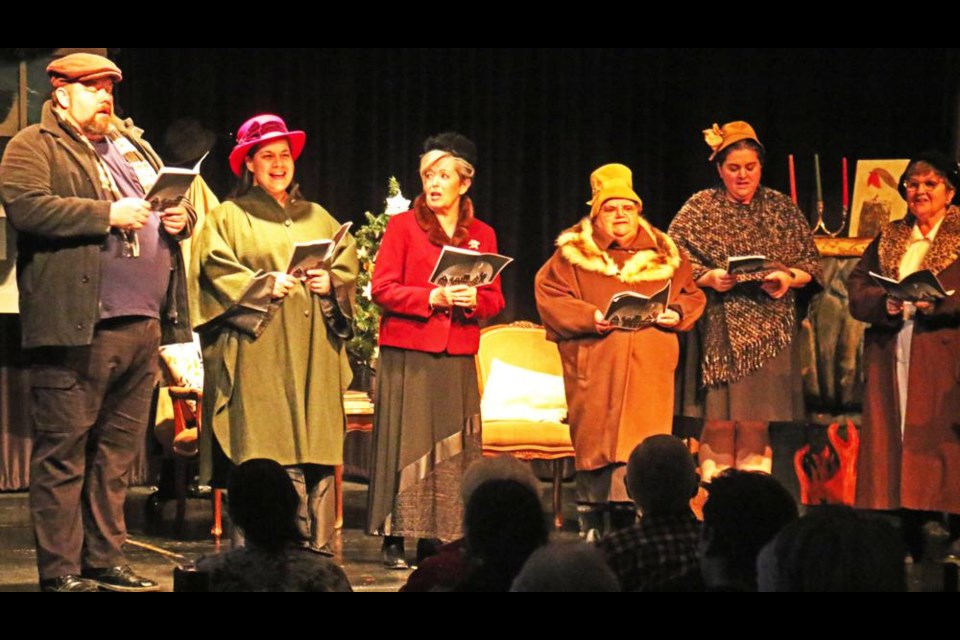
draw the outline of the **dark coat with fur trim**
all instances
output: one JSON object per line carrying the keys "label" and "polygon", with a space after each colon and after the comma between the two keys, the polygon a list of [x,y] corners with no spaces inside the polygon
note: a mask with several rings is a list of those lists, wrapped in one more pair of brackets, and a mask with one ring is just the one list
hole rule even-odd
{"label": "dark coat with fur trim", "polygon": [[372,280],[371,294],[374,302],[382,308],[379,336],[380,345],[436,353],[446,352],[452,355],[468,355],[477,353],[480,331],[478,321],[496,316],[505,307],[499,276],[492,284],[477,288],[477,308],[467,312],[460,308],[432,310],[429,304],[429,294],[436,287],[428,282],[444,244],[490,253],[497,253],[497,240],[493,229],[473,216],[472,204],[468,198],[462,198],[460,219],[452,240],[443,230],[432,211],[425,205],[421,194],[417,199],[412,210],[392,217],[388,223],[377,257]]}
{"label": "dark coat with fur trim", "polygon": [[[693,281],[689,260],[667,235],[645,224],[632,245],[624,249],[612,244],[612,238],[585,219],[558,237],[558,249],[536,275],[535,286],[538,308],[550,340],[557,342],[563,363],[564,379],[577,470],[596,470],[614,463],[626,463],[633,448],[649,435],[671,433],[674,402],[674,372],[678,361],[679,345],[675,331],[688,331],[702,314],[707,299]],[[681,314],[681,324],[671,329],[651,327],[636,331],[614,330],[604,336],[597,333],[594,321],[595,310],[605,311],[613,294],[630,290],[647,296],[660,290],[668,281],[672,283],[670,307]]]}
{"label": "dark coat with fur trim", "polygon": [[[899,279],[899,263],[907,248],[914,221],[911,215],[905,220],[889,223],[868,248],[849,280],[850,309],[855,318],[872,324],[866,331],[863,357],[866,380],[856,496],[856,506],[875,509],[905,508],[960,513],[960,293],[938,302],[933,312],[916,316],[910,359],[907,412],[902,435],[897,383],[896,351],[898,334],[903,325],[901,317],[886,314],[886,293],[869,277],[869,270]],[[935,272],[947,290],[960,290],[960,211],[952,206],[930,248],[922,266]]]}

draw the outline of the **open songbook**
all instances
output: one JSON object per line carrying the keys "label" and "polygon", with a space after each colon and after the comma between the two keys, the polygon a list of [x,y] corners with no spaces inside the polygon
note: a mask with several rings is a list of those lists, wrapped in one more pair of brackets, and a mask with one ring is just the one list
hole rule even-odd
{"label": "open songbook", "polygon": [[162,167],[158,173],[157,179],[148,193],[144,196],[144,200],[149,202],[153,211],[159,211],[178,206],[195,179],[199,175],[200,165],[210,152],[207,152],[191,169],[171,167]]}
{"label": "open songbook", "polygon": [[431,284],[438,286],[466,285],[476,287],[491,284],[501,272],[513,259],[502,255],[491,253],[485,253],[448,246],[444,246],[440,256],[429,280]]}
{"label": "open songbook", "polygon": [[728,257],[726,271],[731,275],[750,275],[768,271],[779,270],[788,270],[782,263],[772,260],[767,259],[765,255],[750,255],[748,256],[732,256]]}
{"label": "open songbook", "polygon": [[345,222],[337,231],[331,239],[324,239],[302,243],[295,243],[294,252],[287,269],[288,274],[301,279],[305,278],[308,270],[319,268],[330,260],[352,226],[352,222]]}
{"label": "open songbook", "polygon": [[659,315],[665,311],[669,302],[671,291],[671,283],[667,282],[665,286],[654,294],[647,296],[631,291],[625,291],[614,294],[608,304],[604,317],[614,328],[628,330],[638,330],[655,324]]}
{"label": "open songbook", "polygon": [[946,291],[937,277],[930,270],[922,270],[913,273],[898,281],[886,277],[874,272],[868,272],[874,281],[884,289],[889,296],[906,302],[931,301],[954,295],[954,290]]}

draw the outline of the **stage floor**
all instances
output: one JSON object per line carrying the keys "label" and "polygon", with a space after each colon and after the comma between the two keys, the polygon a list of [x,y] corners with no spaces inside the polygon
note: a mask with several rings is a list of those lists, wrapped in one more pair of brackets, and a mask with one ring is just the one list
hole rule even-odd
{"label": "stage floor", "polygon": [[[217,553],[217,548],[209,534],[212,511],[209,500],[189,499],[185,528],[180,536],[174,537],[164,526],[157,535],[145,534],[144,509],[152,488],[139,487],[130,490],[126,508],[130,535],[126,551],[129,563],[137,572],[161,582],[162,591],[173,591],[173,568],[206,554]],[[392,571],[384,569],[380,562],[380,538],[366,535],[363,529],[366,505],[367,485],[347,481],[344,486],[344,528],[336,534],[332,545],[336,554],[334,560],[343,568],[355,591],[387,592],[396,591],[405,583],[410,571]],[[26,492],[0,493],[0,591],[38,591],[34,544]],[[577,538],[572,484],[568,484],[564,492],[565,499],[564,513],[567,520],[563,531],[554,533],[554,539],[573,540]],[[175,504],[170,502],[163,506],[164,523],[169,524],[173,520]],[[544,510],[549,509],[549,483],[543,483]],[[221,548],[230,549],[229,535],[224,535]],[[411,562],[415,543],[407,549]]]}
{"label": "stage floor", "polygon": [[[137,572],[160,581],[163,591],[173,591],[173,567],[218,550],[209,533],[212,511],[209,500],[189,499],[184,531],[176,537],[171,530],[175,504],[171,502],[164,504],[163,523],[155,534],[145,533],[145,506],[153,489],[140,486],[130,490],[126,507],[130,535],[127,550],[128,561]],[[356,592],[396,592],[406,581],[409,571],[388,571],[380,565],[380,538],[366,535],[363,529],[366,505],[367,485],[348,481],[344,486],[344,526],[333,541],[335,561],[343,568]],[[34,544],[26,492],[0,493],[0,591],[38,591]],[[915,565],[907,565],[910,591],[943,591],[943,568],[931,560]],[[566,483],[564,490],[564,529],[551,534],[553,540],[577,540],[573,483]],[[549,513],[550,484],[543,482],[542,497],[545,514]],[[229,549],[229,535],[224,535],[220,548]],[[408,556],[411,561],[415,545],[410,546]]]}

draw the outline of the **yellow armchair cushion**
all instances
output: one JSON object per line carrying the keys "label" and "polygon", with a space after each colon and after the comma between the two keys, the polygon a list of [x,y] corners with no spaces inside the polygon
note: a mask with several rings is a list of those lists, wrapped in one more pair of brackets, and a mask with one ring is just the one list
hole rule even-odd
{"label": "yellow armchair cushion", "polygon": [[526,451],[530,453],[530,457],[542,457],[534,454],[551,454],[560,457],[573,456],[574,454],[568,425],[559,423],[516,421],[484,421],[482,435],[484,453],[509,453],[523,458],[522,452]]}
{"label": "yellow armchair cushion", "polygon": [[563,380],[562,376],[539,372],[509,364],[495,357],[491,363],[490,371],[485,384],[481,404],[481,415],[485,424],[489,421],[522,421],[559,423],[565,419],[567,411]]}
{"label": "yellow armchair cushion", "polygon": [[160,347],[160,357],[164,364],[169,386],[189,387],[199,389],[203,389],[203,370],[202,357],[199,344],[195,339],[194,342],[165,345]]}

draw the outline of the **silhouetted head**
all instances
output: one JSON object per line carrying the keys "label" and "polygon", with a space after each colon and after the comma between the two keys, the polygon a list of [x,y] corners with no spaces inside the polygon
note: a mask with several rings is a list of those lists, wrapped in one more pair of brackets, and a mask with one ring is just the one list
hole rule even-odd
{"label": "silhouetted head", "polygon": [[758,560],[758,582],[760,591],[810,592],[906,592],[906,579],[904,562],[905,548],[899,535],[892,525],[876,517],[858,512],[848,507],[832,506],[818,508],[802,518],[787,525],[762,551]]}
{"label": "silhouetted head", "polygon": [[643,514],[678,512],[687,511],[692,497],[697,493],[699,481],[694,460],[686,446],[680,439],[670,435],[655,435],[647,438],[634,449],[629,458],[626,473],[626,483],[628,492]]}
{"label": "silhouetted head", "polygon": [[730,469],[716,476],[707,487],[708,497],[703,509],[703,524],[701,538],[701,568],[708,587],[734,587],[748,589],[756,589],[756,558],[762,548],[785,526],[798,518],[797,506],[792,496],[775,478],[765,473]]}
{"label": "silhouetted head", "polygon": [[302,541],[302,536],[296,521],[299,502],[298,495],[289,476],[283,467],[275,461],[266,459],[251,459],[232,469],[228,483],[229,512],[232,521],[243,531],[245,538],[261,548],[277,550],[289,543]]}

